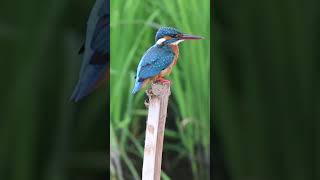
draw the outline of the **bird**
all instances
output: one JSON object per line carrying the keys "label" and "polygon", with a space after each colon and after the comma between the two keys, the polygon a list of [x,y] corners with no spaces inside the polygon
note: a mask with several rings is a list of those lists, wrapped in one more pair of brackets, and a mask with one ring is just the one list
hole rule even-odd
{"label": "bird", "polygon": [[155,44],[148,49],[144,54],[141,59],[138,65],[136,74],[135,79],[135,84],[133,89],[131,93],[136,94],[141,88],[145,87],[148,82],[159,82],[165,84],[171,82],[163,77],[171,73],[172,69],[176,64],[179,56],[179,49],[178,44],[186,40],[196,40],[203,39],[203,37],[191,35],[183,33],[177,29],[172,27],[160,27],[156,33],[155,38]]}
{"label": "bird", "polygon": [[110,50],[110,19],[109,0],[96,0],[96,1],[90,13],[87,23],[86,36],[84,45],[79,49],[79,54],[83,54],[83,59],[79,75],[79,79],[76,85],[70,98],[71,101],[76,102],[82,99],[88,95],[94,90],[105,80],[109,78]]}

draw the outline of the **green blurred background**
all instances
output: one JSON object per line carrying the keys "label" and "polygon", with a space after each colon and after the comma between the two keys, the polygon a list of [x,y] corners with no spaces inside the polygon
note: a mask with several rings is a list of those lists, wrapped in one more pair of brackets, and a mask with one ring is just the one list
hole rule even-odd
{"label": "green blurred background", "polygon": [[319,137],[319,84],[320,71],[319,54],[320,21],[319,10],[320,2],[315,0],[306,1],[290,0],[280,1],[276,0],[258,1],[250,0],[238,1],[225,0],[215,1],[213,13],[214,63],[212,71],[213,85],[215,130],[212,156],[214,156],[214,180],[229,179],[238,180],[320,180]]}
{"label": "green blurred background", "polygon": [[180,43],[180,56],[177,64],[169,78],[172,82],[171,88],[172,92],[168,108],[168,115],[166,123],[165,138],[162,165],[162,179],[209,179],[210,145],[210,0],[201,1],[195,0],[179,0],[175,1],[169,0],[118,0],[111,3],[111,55],[110,108],[110,117],[111,167],[111,179],[141,179],[143,149],[144,145],[147,111],[144,105],[146,99],[145,88],[133,96],[131,92],[133,88],[136,68],[144,52],[155,43],[154,37],[159,26],[173,26],[184,32],[205,37],[205,40]]}
{"label": "green blurred background", "polygon": [[106,87],[102,87],[96,92],[78,104],[70,103],[69,98],[76,83],[82,58],[77,52],[84,41],[84,34],[86,30],[86,22],[95,0],[80,1],[74,0],[45,0],[16,1],[2,0],[0,7],[0,80],[1,84],[0,95],[0,180],[54,180],[75,179],[79,180],[98,179],[104,179],[108,175],[109,165],[107,157],[108,143],[108,134],[106,130],[108,126],[108,113],[107,96],[108,92]]}

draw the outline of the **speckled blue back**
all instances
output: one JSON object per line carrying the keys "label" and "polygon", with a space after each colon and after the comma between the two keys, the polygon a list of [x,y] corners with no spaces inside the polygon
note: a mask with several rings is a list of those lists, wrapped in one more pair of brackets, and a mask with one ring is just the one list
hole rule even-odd
{"label": "speckled blue back", "polygon": [[168,46],[155,45],[150,48],[147,51],[143,56],[138,66],[137,71],[137,81],[141,82],[142,81],[148,78],[154,77],[154,76],[158,75],[161,71],[165,69],[172,63],[174,59],[174,55],[175,55],[172,49]]}

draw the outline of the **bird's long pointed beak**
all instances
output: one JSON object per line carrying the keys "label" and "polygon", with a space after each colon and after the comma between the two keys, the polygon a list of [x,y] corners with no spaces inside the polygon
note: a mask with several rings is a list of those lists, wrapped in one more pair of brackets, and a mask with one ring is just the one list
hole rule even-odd
{"label": "bird's long pointed beak", "polygon": [[205,39],[203,37],[197,36],[186,34],[182,34],[181,38],[180,36],[179,38],[183,40],[194,40]]}

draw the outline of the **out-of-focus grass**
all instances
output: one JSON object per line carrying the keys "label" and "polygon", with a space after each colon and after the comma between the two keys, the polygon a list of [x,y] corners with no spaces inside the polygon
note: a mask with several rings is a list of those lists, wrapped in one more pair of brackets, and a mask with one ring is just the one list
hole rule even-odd
{"label": "out-of-focus grass", "polygon": [[[186,168],[185,161],[179,161],[182,159],[187,159],[188,165],[193,175],[194,179],[209,179],[209,155],[210,129],[210,76],[210,58],[209,44],[210,34],[210,1],[182,0],[175,1],[167,0],[152,1],[132,0],[120,0],[111,2],[111,79],[110,83],[111,91],[110,109],[111,107],[110,121],[110,125],[114,132],[111,141],[117,144],[123,169],[126,174],[135,179],[140,179],[143,153],[145,121],[147,112],[143,104],[145,98],[143,89],[133,97],[130,93],[133,87],[135,70],[138,63],[143,54],[150,46],[154,44],[154,36],[158,26],[170,26],[175,27],[184,32],[196,35],[204,36],[206,40],[191,42],[183,42],[180,46],[180,57],[178,62],[172,73],[169,77],[172,81],[172,95],[170,101],[168,112],[174,115],[167,121],[176,121],[175,126],[171,129],[166,128],[166,133],[164,149],[164,155],[173,151],[179,154],[173,161],[177,161],[176,168]],[[183,175],[175,174],[169,171],[172,177],[183,177]],[[163,179],[171,179],[167,174],[163,173]],[[168,140],[174,140],[174,142],[169,143]],[[166,171],[166,167],[162,168]]]}
{"label": "out-of-focus grass", "polygon": [[319,9],[320,1],[279,1],[275,0],[265,1],[257,1],[253,0],[241,1],[224,0],[214,2],[214,28],[215,36],[214,47],[215,65],[213,71],[215,85],[216,131],[221,143],[228,175],[233,180],[251,179],[270,180],[311,180],[320,179],[319,162],[319,103],[319,79],[320,67],[319,34],[320,30],[319,21]]}

